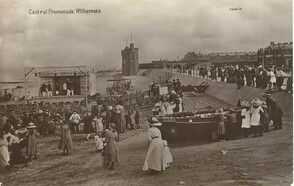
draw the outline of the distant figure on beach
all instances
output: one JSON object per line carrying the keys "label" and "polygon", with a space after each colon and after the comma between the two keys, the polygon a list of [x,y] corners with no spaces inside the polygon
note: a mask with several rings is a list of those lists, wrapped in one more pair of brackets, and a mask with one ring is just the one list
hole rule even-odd
{"label": "distant figure on beach", "polygon": [[32,122],[28,124],[27,130],[28,130],[26,135],[27,137],[27,139],[28,143],[26,152],[28,157],[29,157],[29,161],[30,159],[31,161],[32,155],[34,159],[37,159],[37,147],[36,130],[35,131],[36,127]]}
{"label": "distant figure on beach", "polygon": [[117,163],[118,165],[118,146],[117,142],[118,134],[116,130],[116,127],[114,123],[110,123],[109,126],[109,130],[106,134],[105,136],[106,138],[105,155],[105,166],[109,166],[109,170],[115,169],[114,168],[114,164]]}
{"label": "distant figure on beach", "polygon": [[72,151],[73,145],[71,135],[70,129],[70,125],[64,121],[60,128],[61,135],[61,139],[58,145],[58,149],[63,150],[63,155],[68,155],[70,151],[71,149]]}

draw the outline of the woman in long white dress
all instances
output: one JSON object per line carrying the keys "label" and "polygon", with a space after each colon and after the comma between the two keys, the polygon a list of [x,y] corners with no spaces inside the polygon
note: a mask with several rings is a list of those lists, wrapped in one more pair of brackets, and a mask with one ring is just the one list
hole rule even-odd
{"label": "woman in long white dress", "polygon": [[254,98],[252,102],[252,107],[250,109],[251,119],[250,123],[252,128],[253,128],[254,133],[254,137],[261,136],[263,135],[263,131],[260,123],[261,113],[263,113],[264,112],[261,106],[262,105],[262,101],[257,98]]}
{"label": "woman in long white dress", "polygon": [[9,163],[10,159],[8,149],[8,144],[7,137],[2,130],[1,132],[0,130],[0,167],[6,167],[8,170],[10,166]]}
{"label": "woman in long white dress", "polygon": [[242,136],[243,138],[247,138],[248,137],[250,126],[251,128],[250,121],[250,104],[246,101],[242,101],[241,104],[242,108],[243,108],[241,112],[242,122],[241,129],[242,127]]}
{"label": "woman in long white dress", "polygon": [[169,165],[172,161],[173,163],[173,158],[172,156],[166,140],[163,140],[164,152],[164,158],[165,156],[164,160],[165,158],[166,168],[169,168]]}
{"label": "woman in long white dress", "polygon": [[166,161],[164,159],[164,147],[162,141],[161,133],[159,129],[157,127],[162,125],[156,118],[152,118],[152,121],[150,125],[151,128],[148,131],[148,142],[149,146],[146,158],[144,163],[143,170],[145,171],[149,171],[149,173],[155,173],[160,171],[165,170],[166,165]]}

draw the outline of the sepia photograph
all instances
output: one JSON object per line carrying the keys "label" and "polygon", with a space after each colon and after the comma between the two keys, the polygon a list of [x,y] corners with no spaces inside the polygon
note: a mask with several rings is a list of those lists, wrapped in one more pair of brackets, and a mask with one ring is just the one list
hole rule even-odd
{"label": "sepia photograph", "polygon": [[293,2],[289,0],[89,0],[0,0],[0,186],[65,186],[158,186],[162,185],[177,186],[237,186],[285,186],[292,185],[293,179],[293,31]]}

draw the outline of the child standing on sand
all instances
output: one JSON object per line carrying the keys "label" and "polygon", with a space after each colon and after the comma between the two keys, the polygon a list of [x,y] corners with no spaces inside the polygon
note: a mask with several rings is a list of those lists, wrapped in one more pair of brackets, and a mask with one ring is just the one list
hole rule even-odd
{"label": "child standing on sand", "polygon": [[164,140],[162,141],[164,148],[164,158],[163,158],[166,162],[165,161],[166,168],[168,168],[170,163],[173,162],[173,159],[171,154],[166,140]]}
{"label": "child standing on sand", "polygon": [[96,150],[97,153],[102,151],[103,149],[103,141],[102,140],[98,134],[97,132],[96,135],[94,137],[94,142]]}

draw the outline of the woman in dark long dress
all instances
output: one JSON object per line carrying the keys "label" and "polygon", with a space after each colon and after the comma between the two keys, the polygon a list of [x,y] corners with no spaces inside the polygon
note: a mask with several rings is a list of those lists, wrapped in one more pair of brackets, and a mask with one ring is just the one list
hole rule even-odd
{"label": "woman in dark long dress", "polygon": [[61,139],[58,146],[58,149],[63,150],[63,154],[66,155],[68,155],[70,150],[72,150],[73,146],[71,135],[70,128],[69,124],[65,121],[64,121],[60,128],[61,134]]}
{"label": "woman in dark long dress", "polygon": [[91,115],[91,113],[87,113],[85,118],[84,118],[80,121],[84,123],[84,133],[89,135],[90,134],[94,132],[94,129],[92,124],[93,118]]}
{"label": "woman in dark long dress", "polygon": [[130,108],[127,110],[127,114],[125,116],[126,124],[126,128],[130,129],[128,130],[133,130],[134,128],[131,117],[132,117],[132,109]]}
{"label": "woman in dark long dress", "polygon": [[22,152],[19,138],[17,136],[17,132],[15,132],[14,135],[11,135],[10,140],[10,147],[11,151],[10,160],[10,166],[17,165],[25,164],[23,165],[28,166],[27,163],[28,163],[26,158],[24,156]]}
{"label": "woman in dark long dress", "polygon": [[108,165],[110,166],[109,168],[111,171],[114,167],[114,164],[117,163],[118,163],[118,147],[117,142],[118,134],[116,130],[116,127],[114,123],[110,123],[109,126],[109,131],[105,134],[106,138],[105,155],[105,165],[108,166]]}
{"label": "woman in dark long dress", "polygon": [[29,157],[29,159],[30,161],[33,155],[35,160],[36,158],[37,160],[37,146],[36,131],[36,127],[33,122],[29,123],[28,127],[27,128],[27,135],[26,133],[28,143],[26,152]]}

